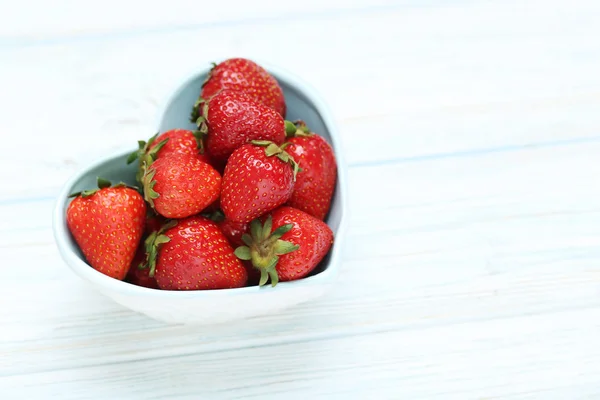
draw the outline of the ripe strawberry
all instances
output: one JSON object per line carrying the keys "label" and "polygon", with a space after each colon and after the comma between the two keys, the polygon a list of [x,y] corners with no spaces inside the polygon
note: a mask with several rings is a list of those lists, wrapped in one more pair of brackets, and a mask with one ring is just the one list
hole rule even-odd
{"label": "ripe strawberry", "polygon": [[236,257],[230,244],[214,222],[201,216],[193,216],[185,219],[168,223],[161,230],[149,236],[145,243],[148,260],[149,276],[154,276],[160,288],[167,290],[199,290],[233,288],[242,287],[247,283],[247,273],[241,262]]}
{"label": "ripe strawberry", "polygon": [[155,160],[159,157],[165,157],[176,154],[181,154],[196,155],[200,160],[210,164],[212,163],[208,155],[204,153],[204,143],[200,134],[189,130],[181,129],[173,129],[160,134],[156,134],[147,141],[138,141],[138,145],[139,149],[131,153],[127,160],[127,164],[130,164],[139,158],[139,165],[137,177],[140,183],[146,168]]}
{"label": "ripe strawberry", "polygon": [[148,235],[153,232],[158,231],[161,227],[166,221],[164,217],[160,215],[155,213],[151,208],[147,208],[146,223],[145,230],[145,234]]}
{"label": "ripe strawberry", "polygon": [[206,144],[208,154],[214,159],[225,161],[235,149],[252,140],[269,140],[279,144],[283,143],[286,137],[285,123],[282,117],[270,108],[255,101],[242,92],[238,92],[230,90],[224,90],[212,97],[210,101],[201,104],[202,114],[195,121],[198,126],[198,133],[207,135]]}
{"label": "ripe strawberry", "polygon": [[143,268],[145,263],[146,256],[145,247],[143,243],[138,247],[138,249],[127,274],[125,280],[130,283],[139,286],[155,289],[159,288],[154,277],[149,277],[150,268]]}
{"label": "ripe strawberry", "polygon": [[277,112],[283,117],[285,117],[286,109],[284,94],[276,79],[271,75],[262,67],[250,60],[241,58],[233,58],[214,65],[203,85],[200,97],[207,100],[211,98],[220,91],[224,89],[229,89],[243,92],[254,100],[271,108]]}
{"label": "ripe strawberry", "polygon": [[[236,222],[226,219],[225,216],[221,210],[212,211],[207,213],[205,209],[203,215],[215,222],[221,231],[228,240],[231,245],[235,248],[243,245],[242,235],[248,232],[249,224]],[[254,286],[258,284],[260,276],[259,270],[253,267],[251,261],[241,261],[248,274],[248,280],[247,285]]]}
{"label": "ripe strawberry", "polygon": [[260,270],[256,268],[253,266],[251,261],[245,260],[241,260],[242,264],[244,267],[247,273],[248,278],[246,286],[255,286],[259,285],[261,274]]}
{"label": "ripe strawberry", "polygon": [[98,183],[99,189],[72,194],[71,197],[75,197],[69,205],[67,211],[67,226],[86,259],[93,268],[111,277],[121,280],[125,278],[135,254],[144,230],[146,210],[146,205],[141,195],[135,190],[122,184],[112,187],[109,181],[99,178]]}
{"label": "ripe strawberry", "polygon": [[309,131],[304,124],[300,122],[298,130],[293,133],[286,150],[302,167],[302,171],[298,173],[293,193],[287,205],[297,208],[323,220],[328,213],[337,177],[337,166],[334,153],[330,145],[320,136]]}
{"label": "ripe strawberry", "polygon": [[248,231],[248,223],[241,222],[237,222],[226,219],[225,216],[221,210],[217,209],[217,210],[207,213],[202,213],[208,218],[217,223],[217,224],[232,246],[237,247],[243,245],[242,235]]}
{"label": "ripe strawberry", "polygon": [[243,242],[241,238],[243,234],[247,232],[248,228],[248,223],[244,223],[236,222],[226,219],[222,221],[217,223],[219,227],[223,233],[227,238],[231,244],[235,247],[243,245]]}
{"label": "ripe strawberry", "polygon": [[284,151],[274,143],[267,141],[254,141],[239,148],[230,156],[224,172],[221,196],[221,207],[227,219],[233,221],[241,223],[249,222],[254,219],[288,201],[292,193],[296,174],[299,170],[298,164]]}
{"label": "ripe strawberry", "polygon": [[306,277],[321,261],[330,249],[333,242],[333,234],[330,228],[322,221],[300,210],[286,206],[282,206],[263,219],[264,225],[257,219],[252,222],[250,227],[251,233],[243,236],[246,246],[238,247],[234,252],[241,260],[251,260],[254,267],[259,269],[261,273],[259,285],[264,285],[270,276],[272,287],[280,281],[291,281]]}
{"label": "ripe strawberry", "polygon": [[167,218],[182,218],[196,214],[218,199],[221,187],[221,177],[215,169],[195,156],[181,154],[157,159],[148,168],[142,179],[144,192],[144,197],[157,213]]}

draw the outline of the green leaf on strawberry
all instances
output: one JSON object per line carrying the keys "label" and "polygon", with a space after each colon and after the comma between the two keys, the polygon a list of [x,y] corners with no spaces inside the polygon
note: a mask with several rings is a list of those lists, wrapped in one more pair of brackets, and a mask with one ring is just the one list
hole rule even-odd
{"label": "green leaf on strawberry", "polygon": [[265,147],[265,153],[267,157],[277,156],[280,160],[291,165],[293,169],[293,178],[295,182],[295,180],[298,172],[301,172],[302,170],[299,165],[284,149],[286,146],[286,144],[279,146],[271,141],[265,140],[254,140],[249,143],[263,147]]}
{"label": "green leaf on strawberry", "polygon": [[258,218],[251,222],[250,229],[251,235],[243,234],[242,239],[246,245],[238,247],[234,252],[237,257],[243,260],[248,260],[252,261],[253,266],[259,269],[261,273],[259,286],[265,285],[270,277],[272,286],[276,286],[279,281],[278,274],[276,268],[280,256],[298,250],[300,246],[280,239],[284,234],[288,232],[293,228],[293,224],[286,224],[279,227],[271,233],[272,225],[272,218],[270,214],[263,225]]}
{"label": "green leaf on strawberry", "polygon": [[156,184],[156,180],[154,178],[157,170],[151,169],[145,171],[145,173],[142,179],[142,182],[144,198],[149,204],[154,209],[154,200],[161,196],[153,189]]}
{"label": "green leaf on strawberry", "polygon": [[141,269],[148,268],[150,269],[149,276],[154,277],[155,270],[156,266],[156,262],[159,250],[162,245],[169,242],[170,238],[163,233],[176,226],[178,221],[174,220],[169,220],[157,231],[151,233],[145,241],[144,244],[146,252],[146,262],[141,265]]}
{"label": "green leaf on strawberry", "polygon": [[68,198],[72,198],[80,196],[84,198],[90,197],[102,189],[111,187],[115,188],[124,187],[128,187],[135,190],[138,190],[138,188],[134,186],[128,185],[123,182],[119,182],[118,184],[113,185],[110,181],[106,179],[101,177],[97,177],[97,183],[98,189],[91,189],[85,190],[78,192],[73,193],[68,196]]}
{"label": "green leaf on strawberry", "polygon": [[158,152],[163,148],[170,138],[163,139],[155,145],[154,143],[159,135],[158,132],[150,138],[147,142],[142,140],[138,141],[138,149],[129,155],[126,161],[128,165],[139,159],[139,165],[136,174],[136,180],[141,183],[146,170],[157,157]]}

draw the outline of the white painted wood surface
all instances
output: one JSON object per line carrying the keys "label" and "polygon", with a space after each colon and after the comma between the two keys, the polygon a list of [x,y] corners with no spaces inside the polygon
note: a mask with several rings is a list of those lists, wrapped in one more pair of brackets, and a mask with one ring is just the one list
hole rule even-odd
{"label": "white painted wood surface", "polygon": [[[131,1],[83,2],[1,1],[0,6],[0,132],[3,142],[0,171],[0,399],[265,399],[269,398],[378,399],[600,399],[600,72],[600,7],[596,1],[308,1],[268,6],[266,2],[151,2]],[[91,291],[62,264],[51,235],[51,209],[60,186],[83,162],[151,135],[158,105],[181,76],[200,65],[228,56],[244,56],[276,63],[307,79],[322,92],[339,120],[349,164],[351,221],[338,287],[322,299],[276,315],[230,325],[202,329],[164,326],[127,310]]]}

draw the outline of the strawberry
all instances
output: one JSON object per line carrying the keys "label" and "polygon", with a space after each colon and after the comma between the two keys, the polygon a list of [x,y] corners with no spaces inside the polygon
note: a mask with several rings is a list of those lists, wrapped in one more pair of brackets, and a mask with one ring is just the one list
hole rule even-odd
{"label": "strawberry", "polygon": [[242,58],[233,58],[214,65],[203,85],[200,97],[204,99],[208,100],[222,90],[229,89],[243,92],[255,101],[273,109],[283,117],[285,117],[286,109],[284,94],[276,79],[272,76],[262,67],[250,60]]}
{"label": "strawberry", "polygon": [[207,134],[206,145],[208,154],[215,160],[225,161],[235,149],[252,140],[269,140],[279,144],[283,143],[286,137],[286,124],[282,117],[270,108],[252,99],[244,93],[230,90],[224,90],[212,97],[210,101],[201,104],[202,115],[195,120],[198,127],[199,135]]}
{"label": "strawberry", "polygon": [[247,260],[241,260],[242,264],[244,267],[246,271],[248,277],[246,286],[256,286],[260,283],[261,274],[260,270],[256,268],[252,265],[252,262]]}
{"label": "strawberry", "polygon": [[86,259],[93,268],[106,275],[121,280],[125,278],[142,237],[144,230],[146,211],[146,205],[142,196],[135,190],[122,183],[112,187],[110,181],[98,178],[98,190],[88,190],[70,195],[74,198],[67,208],[67,226]]}
{"label": "strawberry", "polygon": [[220,229],[227,238],[232,245],[236,247],[244,244],[241,238],[243,234],[247,232],[248,228],[248,223],[235,222],[227,219],[223,219],[223,221],[217,223]]}
{"label": "strawberry", "polygon": [[158,136],[154,142],[148,145],[148,151],[151,151],[156,148],[158,144],[164,140],[167,142],[157,151],[157,157],[163,157],[174,154],[183,154],[198,155],[203,145],[202,141],[195,137],[193,131],[182,129],[172,129]]}
{"label": "strawberry", "polygon": [[221,185],[221,176],[213,167],[192,155],[180,154],[167,157],[159,158],[149,166],[142,179],[145,199],[157,213],[167,218],[184,218],[198,213],[215,201],[219,196]]}
{"label": "strawberry", "polygon": [[335,186],[337,174],[337,166],[334,153],[330,145],[320,136],[309,131],[301,121],[297,130],[291,134],[292,138],[288,140],[289,145],[285,149],[302,167],[302,171],[298,173],[291,198],[286,204],[306,212],[322,220],[328,213]]}
{"label": "strawberry", "polygon": [[204,140],[194,131],[182,129],[172,129],[162,134],[149,146],[148,150],[151,151],[158,146],[161,141],[166,140],[168,141],[160,148],[156,154],[156,158],[160,157],[164,157],[175,154],[183,154],[196,155],[200,160],[212,165],[212,161],[204,151]]}
{"label": "strawberry", "polygon": [[138,141],[138,149],[130,154],[127,160],[127,164],[130,164],[139,158],[139,167],[137,177],[140,183],[146,167],[159,157],[165,157],[176,154],[182,154],[195,155],[202,161],[212,164],[212,160],[204,152],[204,143],[200,135],[189,130],[181,129],[173,129],[160,134],[156,134],[147,141]]}
{"label": "strawberry", "polygon": [[243,287],[247,281],[247,272],[238,258],[234,255],[232,247],[214,222],[201,216],[193,216],[177,221],[172,221],[163,226],[161,230],[150,235],[145,243],[148,260],[149,276],[155,278],[159,287],[165,290],[200,290],[234,288]]}
{"label": "strawberry", "polygon": [[154,212],[149,206],[147,209],[146,223],[145,230],[145,234],[148,235],[155,231],[159,230],[162,225],[166,222],[166,219],[162,216]]}
{"label": "strawberry", "polygon": [[299,170],[298,164],[283,150],[274,143],[267,141],[253,141],[235,150],[228,160],[223,177],[221,197],[221,207],[227,219],[235,222],[244,223],[249,222],[254,219],[288,201],[292,194],[296,174]]}
{"label": "strawberry", "polygon": [[272,286],[276,285],[279,281],[290,281],[303,278],[313,271],[325,256],[333,244],[333,234],[330,228],[322,221],[303,211],[287,206],[282,206],[268,215],[264,220],[264,225],[257,219],[252,221],[250,228],[252,234],[244,234],[243,239],[246,246],[240,246],[235,251],[236,256],[243,260],[250,260],[255,268],[259,269],[261,273],[259,285],[263,286],[270,277]]}
{"label": "strawberry", "polygon": [[[226,219],[222,211],[219,208],[218,210],[209,212],[204,211],[203,215],[215,222],[221,231],[225,236],[233,247],[234,248],[244,245],[242,238],[242,235],[248,232],[249,224],[245,223],[236,222]],[[241,261],[248,274],[248,286],[254,286],[258,284],[260,276],[259,270],[253,267],[251,262],[247,261]]]}
{"label": "strawberry", "polygon": [[242,222],[237,222],[226,219],[224,213],[219,209],[207,213],[202,213],[208,218],[217,223],[217,224],[232,246],[237,247],[243,245],[242,235],[248,231],[248,223]]}
{"label": "strawberry", "polygon": [[150,277],[149,274],[150,270],[147,268],[143,268],[145,263],[146,256],[145,247],[143,244],[138,247],[138,249],[127,274],[125,280],[130,283],[139,286],[155,289],[159,288],[154,277]]}
{"label": "strawberry", "polygon": [[[132,262],[129,271],[126,276],[125,280],[130,283],[136,285],[155,289],[159,289],[154,277],[149,277],[149,269],[145,268],[146,260],[146,254],[144,242],[143,241],[140,245]],[[150,235],[160,230],[161,228],[168,220],[162,216],[156,213],[149,207],[147,207],[145,229],[143,239],[145,239]]]}

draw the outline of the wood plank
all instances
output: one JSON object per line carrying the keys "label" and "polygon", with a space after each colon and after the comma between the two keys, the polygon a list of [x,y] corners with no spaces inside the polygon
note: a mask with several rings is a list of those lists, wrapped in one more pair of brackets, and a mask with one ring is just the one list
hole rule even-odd
{"label": "wood plank", "polygon": [[[159,399],[208,397],[217,399],[268,398],[274,397],[331,399],[370,398],[377,389],[377,398],[462,399],[500,398],[504,399],[559,398],[595,398],[600,394],[597,383],[600,366],[597,361],[600,354],[600,307],[566,312],[464,323],[422,328],[410,326],[386,333],[344,337],[332,337],[326,340],[302,340],[284,344],[267,343],[260,347],[189,355],[184,357],[164,357],[128,363],[113,362],[88,368],[76,368],[0,378],[0,390],[20,398],[35,398],[57,396],[64,399],[127,398],[145,398]],[[170,336],[171,346],[177,342],[178,336]]]}
{"label": "wood plank", "polygon": [[[14,237],[1,235],[8,244],[2,249],[3,266],[25,265],[29,268],[11,268],[0,282],[0,292],[12,301],[13,307],[0,310],[0,318],[6,326],[0,339],[0,375],[71,368],[140,359],[201,353],[302,340],[311,340],[416,327],[443,326],[454,323],[566,311],[600,306],[597,289],[600,230],[597,187],[592,184],[600,172],[600,164],[593,162],[600,150],[600,144],[583,144],[553,148],[533,148],[529,150],[350,169],[351,222],[338,285],[324,299],[294,308],[286,313],[208,329],[166,327],[126,310],[88,289],[68,271],[53,248],[48,228],[32,228]],[[21,205],[2,208],[7,226],[17,223]]]}
{"label": "wood plank", "polygon": [[[540,0],[495,2],[348,2],[277,4],[259,17],[254,10],[262,1],[231,7],[231,3],[216,4],[213,13],[182,12],[185,3],[176,0],[168,7],[145,4],[145,14],[138,17],[134,2],[108,4],[85,6],[60,0],[50,13],[31,14],[41,2],[0,3],[0,134],[5,145],[0,162],[0,272],[0,398],[9,398],[214,398],[368,398],[376,387],[384,398],[462,399],[467,398],[599,398],[599,343],[600,213],[596,181],[600,171],[600,121],[597,110],[600,99],[598,23],[600,8],[594,1],[574,1],[564,5]],[[241,55],[282,65],[318,88],[331,105],[343,133],[349,166],[351,219],[339,284],[322,299],[274,315],[234,324],[202,328],[164,326],[112,303],[80,282],[63,264],[52,241],[50,214],[56,193],[66,178],[89,160],[153,134],[154,114],[172,86],[188,72],[215,59]]]}
{"label": "wood plank", "polygon": [[[325,2],[313,0],[306,0],[300,3],[272,3],[262,0],[258,0],[251,3],[239,1],[225,3],[211,2],[194,4],[184,0],[175,0],[168,3],[149,3],[136,0],[121,1],[109,0],[99,3],[86,4],[68,0],[57,0],[50,8],[41,0],[28,0],[10,4],[0,4],[0,41],[26,43],[73,40],[73,39],[144,34],[155,32],[218,26],[233,28],[254,23],[268,23],[274,20],[292,20],[321,17],[330,15],[367,13],[372,10],[391,9],[416,3],[412,1],[395,2],[382,0],[374,1],[354,0],[350,1],[332,0]],[[31,10],[44,10],[36,14]]]}
{"label": "wood plank", "polygon": [[[0,48],[0,56],[12,62],[0,64],[0,109],[3,114],[3,135],[11,135],[11,148],[28,150],[29,158],[16,151],[6,152],[0,163],[12,168],[0,168],[0,180],[12,182],[0,195],[0,199],[32,197],[35,187],[38,192],[55,193],[59,185],[81,165],[112,150],[134,145],[138,139],[151,136],[158,106],[183,75],[213,60],[234,55],[246,56],[277,64],[297,74],[320,90],[331,106],[343,132],[348,162],[352,165],[370,164],[374,162],[543,144],[554,145],[569,142],[592,142],[600,139],[600,118],[596,110],[600,101],[600,81],[588,78],[600,67],[600,44],[591,40],[597,29],[592,16],[599,14],[590,2],[574,2],[572,12],[581,18],[563,18],[558,8],[537,8],[538,2],[530,2],[516,15],[513,3],[465,4],[455,7],[397,9],[362,15],[331,15],[316,19],[252,25],[253,29],[214,26],[198,29],[20,48]],[[298,62],[295,57],[285,57],[281,50],[292,45],[294,54],[305,54],[318,62]],[[346,32],[343,41],[332,37],[329,32]],[[16,169],[29,178],[25,180],[13,176]],[[202,43],[202,52],[189,54]],[[335,55],[327,49],[335,45]]]}

